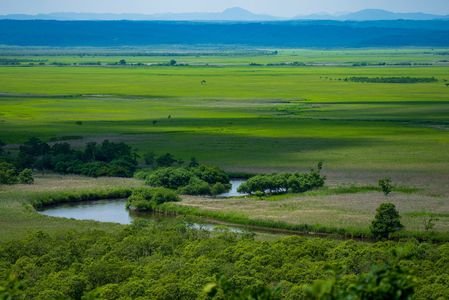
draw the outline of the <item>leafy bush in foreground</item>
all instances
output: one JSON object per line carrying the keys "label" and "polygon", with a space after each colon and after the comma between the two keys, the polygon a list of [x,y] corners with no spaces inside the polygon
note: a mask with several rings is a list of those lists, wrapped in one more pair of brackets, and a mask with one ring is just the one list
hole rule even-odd
{"label": "leafy bush in foreground", "polygon": [[322,187],[325,181],[325,177],[320,175],[320,172],[322,168],[322,164],[319,162],[317,170],[313,169],[308,173],[285,173],[277,174],[259,175],[252,177],[249,179],[239,187],[238,192],[243,193],[254,194],[258,192],[263,193],[277,194],[290,192],[295,193],[301,193],[316,188]]}
{"label": "leafy bush in foreground", "polygon": [[[419,243],[415,241],[366,243],[294,236],[265,241],[229,232],[212,232],[190,229],[184,222],[162,223],[154,222],[138,222],[117,232],[104,232],[96,230],[84,232],[71,231],[55,235],[38,232],[19,240],[0,243],[0,293],[7,293],[28,299],[228,299],[228,295],[254,295],[260,292],[283,299],[318,299],[309,295],[310,285],[330,286],[332,291],[354,291],[359,297],[351,299],[407,299],[414,290],[414,299],[445,299],[449,293],[449,244]],[[336,270],[338,278],[326,271],[330,268]],[[217,282],[221,277],[226,277],[226,282]],[[217,293],[206,295],[214,289]],[[320,299],[335,299],[327,296]]]}

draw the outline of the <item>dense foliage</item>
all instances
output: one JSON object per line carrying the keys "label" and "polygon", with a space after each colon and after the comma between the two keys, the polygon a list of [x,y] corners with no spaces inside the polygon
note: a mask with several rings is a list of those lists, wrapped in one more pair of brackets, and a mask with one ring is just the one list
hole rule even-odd
{"label": "dense foliage", "polygon": [[[318,299],[309,295],[338,293],[342,291],[366,295],[361,299],[406,299],[414,287],[415,299],[444,299],[449,293],[449,244],[435,245],[411,241],[398,243],[386,242],[373,244],[350,241],[344,242],[317,238],[287,237],[272,242],[256,241],[248,235],[193,230],[183,224],[143,223],[138,222],[117,233],[107,233],[96,231],[81,233],[70,232],[56,236],[39,233],[34,234],[25,239],[0,244],[0,290],[15,293],[23,293],[26,299],[205,299],[224,299],[223,292],[227,295],[251,294],[258,291],[267,294],[273,292],[283,299]],[[403,297],[389,297],[392,291],[403,291]],[[392,267],[385,266],[392,260]],[[330,268],[337,275],[327,272]],[[415,282],[410,276],[417,277]],[[337,299],[329,297],[319,299]]]}
{"label": "dense foliage", "polygon": [[393,185],[391,179],[389,178],[383,178],[378,181],[378,184],[385,196],[387,196],[391,193],[393,189]]}
{"label": "dense foliage", "polygon": [[176,202],[181,200],[176,193],[170,189],[160,188],[149,189],[149,188],[135,189],[128,198],[126,206],[128,208],[139,212],[152,211],[156,209],[158,205],[168,202]]}
{"label": "dense foliage", "polygon": [[16,184],[33,184],[34,182],[33,174],[31,169],[24,169],[19,172],[17,170],[14,166],[13,164],[6,162],[0,161],[0,184],[9,184],[7,185]]}
{"label": "dense foliage", "polygon": [[323,187],[326,178],[320,174],[323,165],[320,162],[317,169],[313,169],[306,173],[285,173],[262,175],[255,176],[249,179],[239,187],[238,191],[242,193],[255,194],[266,193],[275,194],[291,192],[294,193],[301,193],[316,188]]}
{"label": "dense foliage", "polygon": [[18,155],[15,160],[17,168],[31,168],[43,170],[52,170],[63,174],[68,173],[79,174],[92,177],[106,176],[123,177],[131,177],[137,167],[136,155],[132,150],[130,146],[124,143],[114,143],[107,140],[98,145],[94,142],[87,143],[83,151],[72,149],[71,145],[65,142],[61,143],[56,143],[51,146],[37,138],[31,138],[26,142],[20,146]]}
{"label": "dense foliage", "polygon": [[436,82],[439,80],[434,77],[348,77],[350,78],[345,78],[344,81],[358,82],[367,83],[429,83]]}
{"label": "dense foliage", "polygon": [[[176,190],[181,194],[196,195],[216,195],[228,191],[231,187],[228,175],[221,168],[201,165],[194,167],[174,167],[160,168],[153,170],[140,172],[137,176],[138,177],[146,180],[146,184],[155,187],[163,187]],[[190,165],[193,165],[192,160]],[[196,166],[196,161],[194,161]]]}
{"label": "dense foliage", "polygon": [[375,217],[372,223],[371,227],[371,231],[374,237],[380,239],[384,239],[389,238],[391,234],[403,228],[403,226],[400,221],[400,217],[399,213],[396,209],[395,205],[391,203],[383,203],[377,208]]}

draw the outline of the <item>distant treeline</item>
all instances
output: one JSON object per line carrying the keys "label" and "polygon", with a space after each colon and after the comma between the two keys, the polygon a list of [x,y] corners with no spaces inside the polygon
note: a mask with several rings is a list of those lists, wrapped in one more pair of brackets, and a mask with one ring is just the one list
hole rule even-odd
{"label": "distant treeline", "polygon": [[438,79],[431,77],[425,78],[427,77],[371,77],[373,78],[367,77],[348,77],[350,78],[345,78],[344,81],[358,82],[367,83],[427,83],[438,82]]}
{"label": "distant treeline", "polygon": [[[130,146],[124,143],[114,143],[106,140],[99,144],[92,142],[87,143],[83,150],[73,149],[70,144],[64,142],[51,145],[37,138],[33,137],[20,146],[16,156],[6,152],[0,147],[0,162],[4,162],[3,166],[12,174],[22,174],[24,170],[28,170],[33,169],[54,171],[63,174],[79,174],[94,177],[106,176],[121,177],[132,177],[137,168],[137,155]],[[26,183],[19,179],[4,183],[8,184],[12,184],[16,181]],[[0,146],[4,144],[0,142]]]}
{"label": "distant treeline", "polygon": [[235,45],[258,46],[295,47],[380,47],[415,46],[445,47],[449,46],[449,21],[411,21],[407,20],[356,22],[322,21],[255,22],[173,22],[151,21],[55,21],[33,20],[23,21],[15,20],[0,20],[0,44],[22,46],[59,46],[63,47],[76,46],[137,46],[160,45]]}

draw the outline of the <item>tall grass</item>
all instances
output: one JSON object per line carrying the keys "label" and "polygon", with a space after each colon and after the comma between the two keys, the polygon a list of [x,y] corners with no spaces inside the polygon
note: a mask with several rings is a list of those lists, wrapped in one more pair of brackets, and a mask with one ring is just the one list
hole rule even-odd
{"label": "tall grass", "polygon": [[34,208],[41,211],[45,207],[59,204],[72,202],[91,201],[106,199],[117,199],[126,198],[130,196],[133,190],[132,188],[113,188],[111,189],[95,189],[76,191],[68,191],[48,192],[38,193],[32,196],[31,203]]}
{"label": "tall grass", "polygon": [[[167,203],[158,207],[160,212],[181,214],[181,215],[202,217],[209,218],[235,224],[253,227],[259,227],[269,229],[273,231],[281,231],[299,233],[310,235],[331,237],[336,238],[345,238],[356,239],[364,241],[375,241],[370,231],[364,228],[349,227],[345,228],[328,227],[317,224],[313,225],[307,224],[292,224],[279,221],[256,219],[252,219],[240,214],[227,212],[202,210],[197,208],[177,205],[172,203]],[[420,241],[439,242],[449,242],[449,233],[443,232],[431,232],[399,231],[391,237],[394,240],[407,239],[412,238]]]}

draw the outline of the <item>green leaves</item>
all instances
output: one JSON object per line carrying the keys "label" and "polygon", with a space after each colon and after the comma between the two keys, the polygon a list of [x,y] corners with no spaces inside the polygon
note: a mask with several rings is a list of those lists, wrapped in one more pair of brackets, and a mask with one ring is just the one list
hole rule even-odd
{"label": "green leaves", "polygon": [[400,217],[399,213],[396,209],[395,205],[391,203],[383,203],[377,208],[377,212],[375,218],[372,223],[371,227],[371,231],[374,237],[378,239],[385,239],[389,238],[391,234],[403,228],[403,226],[400,222]]}

